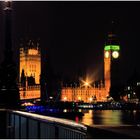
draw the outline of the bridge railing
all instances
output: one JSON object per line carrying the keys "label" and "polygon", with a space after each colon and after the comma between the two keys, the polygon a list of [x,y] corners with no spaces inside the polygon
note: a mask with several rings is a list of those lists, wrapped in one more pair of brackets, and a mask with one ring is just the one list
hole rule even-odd
{"label": "bridge railing", "polygon": [[21,111],[7,111],[7,128],[8,126],[7,133],[7,138],[22,139],[58,139],[56,138],[63,139],[83,139],[87,138],[87,127],[84,126],[84,125],[73,122],[75,121],[70,121],[65,119],[61,119],[52,117],[45,116],[32,113],[25,112]]}

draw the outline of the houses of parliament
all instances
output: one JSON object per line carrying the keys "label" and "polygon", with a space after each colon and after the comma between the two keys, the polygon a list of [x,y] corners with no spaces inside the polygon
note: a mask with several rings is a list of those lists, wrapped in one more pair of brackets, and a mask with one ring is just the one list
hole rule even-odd
{"label": "houses of parliament", "polygon": [[40,82],[41,64],[41,55],[39,43],[32,40],[25,40],[25,42],[20,44],[19,61],[19,72],[20,94],[20,99],[35,99],[40,98]]}
{"label": "houses of parliament", "polygon": [[[60,100],[62,101],[66,101],[70,102],[72,101],[77,102],[82,101],[86,103],[90,103],[94,101],[107,101],[107,97],[109,96],[110,88],[114,85],[113,81],[118,80],[114,76],[113,71],[117,69],[116,67],[117,67],[116,63],[118,58],[119,58],[120,45],[119,44],[116,40],[116,35],[111,32],[108,35],[108,37],[104,47],[104,83],[102,79],[101,82],[96,86],[92,84],[87,80],[83,81],[82,82],[79,86],[74,87],[68,86],[66,87],[62,86],[61,89]],[[40,98],[41,94],[40,88],[40,84],[41,64],[41,56],[39,43],[35,42],[31,40],[28,40],[28,41],[20,46],[20,63],[19,67],[20,71],[19,76],[20,82],[19,80],[20,86],[20,99],[33,99]]]}
{"label": "houses of parliament", "polygon": [[80,101],[88,103],[97,102],[103,102],[107,101],[107,100],[110,95],[111,86],[112,88],[115,84],[115,82],[118,81],[117,76],[115,76],[117,71],[119,54],[120,54],[120,46],[115,34],[114,35],[111,31],[108,35],[108,37],[104,47],[104,85],[102,81],[98,83],[97,87],[96,85],[92,86],[92,82],[91,84],[89,80],[88,82],[88,78],[87,76],[87,80],[83,81],[82,79],[80,86],[76,87],[62,87],[61,98],[62,101],[73,101],[78,102]]}

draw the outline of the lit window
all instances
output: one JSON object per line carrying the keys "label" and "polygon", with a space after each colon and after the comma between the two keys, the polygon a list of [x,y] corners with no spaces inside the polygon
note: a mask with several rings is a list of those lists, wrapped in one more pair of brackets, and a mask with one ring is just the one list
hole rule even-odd
{"label": "lit window", "polygon": [[64,97],[64,101],[68,100],[67,99],[67,97]]}
{"label": "lit window", "polygon": [[128,86],[128,90],[130,90],[130,86]]}
{"label": "lit window", "polygon": [[92,97],[88,99],[90,100],[89,101],[91,102],[92,101]]}
{"label": "lit window", "polygon": [[67,112],[67,108],[66,110],[65,108],[63,112]]}
{"label": "lit window", "polygon": [[38,53],[38,51],[34,49],[29,49],[28,52],[29,55],[37,55]]}
{"label": "lit window", "polygon": [[51,96],[48,98],[53,99],[53,97]]}
{"label": "lit window", "polygon": [[140,82],[137,82],[137,86],[140,86]]}
{"label": "lit window", "polygon": [[78,97],[78,100],[81,100],[81,97]]}

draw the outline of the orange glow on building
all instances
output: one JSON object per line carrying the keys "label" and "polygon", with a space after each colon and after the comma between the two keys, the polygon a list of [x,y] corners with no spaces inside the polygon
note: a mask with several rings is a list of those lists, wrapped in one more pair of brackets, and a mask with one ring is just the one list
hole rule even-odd
{"label": "orange glow on building", "polygon": [[[23,69],[25,74],[26,80],[26,84],[24,86],[20,84],[20,88],[19,86],[20,92],[20,98],[21,100],[28,99],[36,99],[40,98],[41,93],[40,92],[40,82],[41,66],[41,55],[40,51],[39,44],[34,42],[30,40],[25,44],[25,47],[22,43],[20,49],[20,60],[19,70],[20,68],[19,77],[19,81],[21,84],[21,77],[22,71]],[[35,82],[35,84],[31,86],[28,85],[28,82],[27,77],[29,77],[32,76],[34,78]]]}
{"label": "orange glow on building", "polygon": [[[25,76],[33,76],[35,78],[35,82],[36,84],[40,84],[40,80],[41,66],[41,56],[39,48],[35,45],[31,47],[21,47],[20,50],[20,71],[19,80],[21,77],[22,70],[24,70],[25,74]],[[32,43],[31,40],[30,43]]]}
{"label": "orange glow on building", "polygon": [[20,98],[21,100],[30,99],[39,99],[41,94],[40,93],[40,85],[35,85],[37,86],[28,86],[25,91],[22,87],[18,89],[20,89]]}
{"label": "orange glow on building", "polygon": [[63,87],[61,93],[61,101],[65,101],[72,102],[72,101],[77,102],[82,101],[86,103],[91,103],[95,101],[106,101],[107,99],[108,93],[107,93],[105,88],[103,87],[97,88],[91,87],[85,88],[87,87]]}
{"label": "orange glow on building", "polygon": [[104,73],[105,87],[107,93],[109,93],[111,85],[111,76],[110,78],[111,74],[111,52],[109,51],[104,51]]}
{"label": "orange glow on building", "polygon": [[91,103],[97,101],[97,102],[101,101],[102,102],[107,101],[107,97],[109,96],[111,85],[112,87],[112,79],[111,75],[112,73],[111,68],[113,59],[117,59],[119,57],[119,53],[120,47],[117,42],[117,45],[115,45],[112,41],[115,36],[114,34],[109,34],[108,37],[109,44],[106,44],[104,48],[104,86],[101,82],[100,87],[100,88],[90,86],[92,85],[90,84],[94,82],[89,78],[91,77],[87,77],[85,81],[81,79],[82,85],[78,87],[64,87],[62,88],[61,97],[62,102],[64,98],[64,97],[68,99],[66,100],[70,102],[72,101],[77,102],[82,101],[86,103]]}
{"label": "orange glow on building", "polygon": [[93,81],[88,78],[86,78],[86,81],[82,80],[81,79],[82,84],[81,87],[63,87],[62,89],[61,96],[61,100],[64,101],[64,96],[66,101],[72,102],[71,101],[77,102],[82,101],[86,103],[91,103],[96,101],[101,102],[107,101],[107,98],[109,95],[111,84],[111,53],[113,53],[109,50],[105,50],[104,53],[104,84],[105,82],[104,86],[101,82],[100,87],[100,88],[90,86]]}
{"label": "orange glow on building", "polygon": [[38,50],[34,49],[28,49],[28,54],[31,55],[37,55],[38,54]]}

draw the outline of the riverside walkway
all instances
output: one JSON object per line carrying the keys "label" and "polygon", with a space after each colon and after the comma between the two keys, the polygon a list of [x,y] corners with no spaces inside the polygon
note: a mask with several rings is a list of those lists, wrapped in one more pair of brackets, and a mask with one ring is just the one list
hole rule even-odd
{"label": "riverside walkway", "polygon": [[88,137],[88,138],[97,139],[139,139],[140,137],[140,129],[139,125],[117,125],[113,126],[109,125],[105,126],[107,125],[95,125],[91,127],[89,125],[88,127],[88,131],[87,129],[88,135],[87,133]]}

